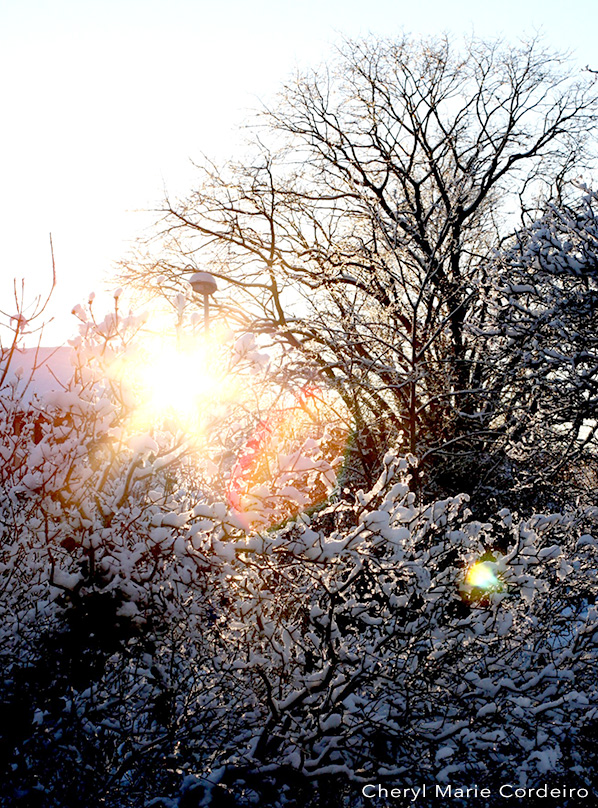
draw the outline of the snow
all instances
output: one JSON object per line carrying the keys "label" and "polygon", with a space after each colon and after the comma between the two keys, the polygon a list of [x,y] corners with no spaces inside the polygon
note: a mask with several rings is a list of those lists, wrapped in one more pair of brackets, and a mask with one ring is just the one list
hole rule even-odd
{"label": "snow", "polygon": [[[23,405],[31,402],[34,396],[42,397],[51,392],[59,393],[63,392],[72,376],[73,370],[72,361],[72,349],[68,347],[41,347],[17,350],[12,359],[3,390],[0,391],[0,397],[8,395],[5,385],[15,385],[18,396],[22,396]],[[0,365],[0,377],[3,370]]]}

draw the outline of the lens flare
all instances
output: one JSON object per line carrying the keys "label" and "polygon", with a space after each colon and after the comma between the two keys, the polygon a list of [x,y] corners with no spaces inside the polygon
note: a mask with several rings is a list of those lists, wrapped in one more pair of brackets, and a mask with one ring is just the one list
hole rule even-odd
{"label": "lens flare", "polygon": [[473,587],[485,590],[488,590],[500,588],[501,582],[497,577],[493,565],[489,562],[484,561],[475,563],[468,572],[466,578],[466,583]]}

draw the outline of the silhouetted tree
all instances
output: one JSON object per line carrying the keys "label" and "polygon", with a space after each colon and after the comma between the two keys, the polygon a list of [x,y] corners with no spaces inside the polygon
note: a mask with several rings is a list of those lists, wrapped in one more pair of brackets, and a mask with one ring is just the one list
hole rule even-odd
{"label": "silhouetted tree", "polygon": [[405,39],[348,42],[327,69],[298,76],[285,87],[276,106],[260,115],[253,157],[221,167],[204,163],[198,188],[185,201],[167,200],[160,225],[161,237],[151,256],[125,267],[126,276],[147,285],[160,276],[160,288],[176,287],[187,274],[209,261],[211,271],[229,285],[230,299],[221,298],[222,309],[240,307],[245,326],[289,348],[287,372],[302,380],[325,379],[343,398],[353,418],[355,452],[368,478],[378,465],[389,435],[403,434],[403,446],[444,478],[444,489],[472,488],[472,470],[483,456],[490,468],[502,398],[496,389],[486,390],[488,347],[481,334],[488,317],[486,298],[479,292],[493,283],[491,256],[520,220],[527,222],[539,198],[561,199],[566,193],[567,179],[586,165],[588,140],[596,127],[596,98],[591,77],[571,76],[569,63],[532,41],[516,47],[473,39],[459,51],[446,38],[420,41]]}

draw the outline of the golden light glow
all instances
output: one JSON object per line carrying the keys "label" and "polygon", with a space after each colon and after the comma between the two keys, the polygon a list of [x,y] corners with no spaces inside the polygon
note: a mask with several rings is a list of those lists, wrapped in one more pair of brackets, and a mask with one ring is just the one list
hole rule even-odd
{"label": "golden light glow", "polygon": [[495,573],[493,566],[490,562],[476,562],[469,570],[466,577],[466,583],[473,587],[489,590],[489,589],[500,588],[500,582]]}
{"label": "golden light glow", "polygon": [[[228,491],[228,501],[247,530],[253,526],[275,525],[303,510],[325,501],[336,482],[335,470],[341,463],[348,432],[345,420],[341,418],[342,402],[333,395],[327,395],[317,388],[306,387],[271,408],[263,419],[259,421],[232,469]],[[266,517],[258,503],[267,499],[269,504]]]}
{"label": "golden light glow", "polygon": [[208,422],[224,404],[229,403],[236,395],[236,385],[221,359],[219,347],[214,341],[206,341],[196,338],[183,344],[168,336],[146,338],[141,348],[124,362],[120,369],[121,380],[134,390],[136,402],[132,419],[134,428],[144,428],[152,426],[159,419],[172,419],[176,427],[199,436]]}
{"label": "golden light glow", "polygon": [[[336,470],[342,466],[349,433],[350,418],[339,396],[311,385],[283,393],[266,382],[261,372],[263,354],[245,334],[233,342],[230,331],[214,327],[209,335],[173,333],[172,329],[157,332],[141,331],[112,362],[104,355],[109,367],[107,374],[129,413],[121,433],[136,452],[158,446],[157,440],[164,431],[176,435],[205,454],[213,445],[206,439],[214,435],[216,451],[221,449],[217,439],[224,423],[238,436],[236,449],[226,455],[227,497],[232,510],[246,529],[269,527],[294,516],[302,510],[325,502],[336,483]],[[154,329],[157,318],[151,318]]]}

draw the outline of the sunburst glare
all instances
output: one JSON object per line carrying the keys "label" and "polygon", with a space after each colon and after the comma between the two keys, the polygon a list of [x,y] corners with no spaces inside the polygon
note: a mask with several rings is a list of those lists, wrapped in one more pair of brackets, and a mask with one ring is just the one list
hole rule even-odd
{"label": "sunburst glare", "polygon": [[474,564],[469,570],[466,577],[466,582],[471,586],[480,589],[488,590],[500,588],[501,583],[496,574],[493,566],[490,562],[482,561]]}
{"label": "sunburst glare", "polygon": [[208,420],[224,405],[234,399],[237,393],[237,385],[221,356],[220,345],[216,339],[205,340],[196,338],[183,341],[166,334],[146,338],[139,349],[123,365],[120,371],[121,381],[132,387],[135,392],[136,404],[132,418],[132,427],[142,429],[154,425],[157,420],[171,419],[177,427],[197,436],[202,433]]}

